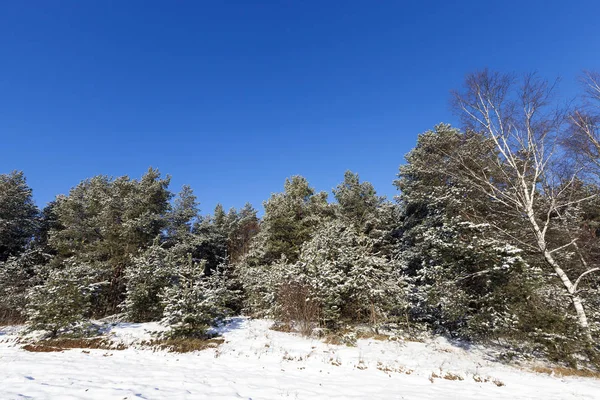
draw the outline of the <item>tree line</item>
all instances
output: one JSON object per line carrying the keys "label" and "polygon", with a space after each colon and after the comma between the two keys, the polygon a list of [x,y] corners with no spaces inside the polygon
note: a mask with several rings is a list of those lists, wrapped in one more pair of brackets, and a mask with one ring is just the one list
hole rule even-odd
{"label": "tree line", "polygon": [[283,191],[265,200],[262,219],[251,205],[226,211],[219,204],[211,215],[200,215],[198,200],[188,185],[176,194],[169,190],[169,178],[150,168],[141,178],[98,176],[85,180],[38,211],[22,171],[0,175],[0,320],[5,323],[27,322],[33,329],[44,329],[54,335],[90,329],[89,321],[110,318],[137,322],[162,321],[170,326],[172,335],[201,336],[217,321],[232,314],[273,317],[309,335],[315,328],[335,332],[349,325],[364,324],[373,328],[424,329],[467,339],[524,345],[553,358],[575,362],[580,355],[596,363],[600,333],[600,196],[600,74],[584,73],[582,94],[567,108],[557,100],[556,85],[532,74],[521,77],[484,70],[467,75],[463,88],[453,93],[453,106],[463,121],[462,130],[443,123],[418,136],[417,142],[393,181],[399,192],[393,202],[378,195],[372,185],[349,170],[331,194],[315,191],[301,175],[286,179]]}

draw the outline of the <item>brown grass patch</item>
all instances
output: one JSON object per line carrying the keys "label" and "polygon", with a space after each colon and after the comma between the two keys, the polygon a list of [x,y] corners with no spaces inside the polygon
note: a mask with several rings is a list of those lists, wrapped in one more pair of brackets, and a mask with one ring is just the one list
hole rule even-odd
{"label": "brown grass patch", "polygon": [[457,380],[459,381],[463,381],[464,379],[461,375],[450,372],[446,372],[443,377],[443,379],[455,381]]}
{"label": "brown grass patch", "polygon": [[343,343],[343,339],[340,335],[334,334],[329,334],[324,337],[323,342],[327,344],[336,345],[342,345]]}
{"label": "brown grass patch", "polygon": [[357,338],[360,339],[371,339],[379,341],[389,341],[391,337],[391,336],[383,334],[380,334],[372,332],[361,332],[357,333]]}
{"label": "brown grass patch", "polygon": [[404,366],[400,366],[386,365],[380,362],[378,362],[376,368],[381,371],[391,376],[391,373],[401,373],[409,375],[413,373],[415,371]]}
{"label": "brown grass patch", "polygon": [[51,339],[40,341],[34,344],[28,344],[22,347],[24,350],[34,352],[58,352],[70,349],[91,349],[114,350],[123,350],[127,348],[124,344],[115,344],[104,338],[93,338],[89,339],[83,338],[54,338],[56,339]]}
{"label": "brown grass patch", "polygon": [[499,387],[505,386],[504,382],[496,378],[493,378],[489,376],[485,377],[476,374],[474,375],[473,376],[473,380],[478,383],[486,383],[490,382],[494,384]]}
{"label": "brown grass patch", "polygon": [[532,368],[533,372],[540,373],[562,377],[567,377],[572,376],[589,378],[600,379],[600,372],[595,371],[587,369],[579,369],[564,367],[545,367],[537,366]]}
{"label": "brown grass patch", "polygon": [[492,381],[496,386],[500,387],[505,386],[504,382],[503,382],[500,380],[496,378],[495,377]]}
{"label": "brown grass patch", "polygon": [[275,331],[287,333],[293,332],[293,327],[291,323],[275,323],[268,329]]}
{"label": "brown grass patch", "polygon": [[30,352],[60,352],[65,350],[61,348],[44,345],[34,344],[29,344],[22,347],[22,349],[23,349]]}
{"label": "brown grass patch", "polygon": [[170,339],[155,340],[148,342],[144,342],[143,344],[159,350],[165,350],[169,352],[182,353],[186,353],[196,351],[200,351],[211,348],[216,348],[226,341],[221,338],[208,339],[192,338],[172,338]]}

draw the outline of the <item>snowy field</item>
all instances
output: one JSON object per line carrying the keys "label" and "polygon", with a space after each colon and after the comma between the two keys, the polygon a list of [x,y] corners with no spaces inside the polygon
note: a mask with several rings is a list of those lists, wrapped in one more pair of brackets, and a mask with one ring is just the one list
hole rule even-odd
{"label": "snowy field", "polygon": [[[218,348],[195,353],[181,354],[135,349],[135,342],[149,337],[147,331],[157,329],[157,324],[128,324],[114,328],[111,334],[115,340],[133,345],[129,349],[118,351],[94,350],[69,350],[53,353],[33,353],[22,350],[15,342],[14,330],[8,328],[0,329],[0,399],[254,399],[546,399],[600,399],[600,380],[585,378],[559,378],[528,372],[494,362],[482,349],[457,347],[440,338],[426,343],[359,340],[356,347],[336,346],[286,333],[270,331],[271,321],[237,318],[222,330],[226,342]],[[463,380],[442,379],[446,374],[460,376]]]}

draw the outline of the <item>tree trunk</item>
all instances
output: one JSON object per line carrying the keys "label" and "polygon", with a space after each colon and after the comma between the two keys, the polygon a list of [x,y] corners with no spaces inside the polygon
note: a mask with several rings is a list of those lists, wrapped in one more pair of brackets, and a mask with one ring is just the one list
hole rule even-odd
{"label": "tree trunk", "polygon": [[546,260],[554,269],[556,273],[561,280],[564,286],[570,295],[572,303],[575,309],[577,316],[579,326],[581,327],[585,334],[587,339],[591,342],[592,338],[585,310],[581,298],[576,293],[576,288],[564,271],[558,264],[549,251],[545,250],[544,252],[544,256]]}
{"label": "tree trunk", "polygon": [[589,327],[586,313],[581,299],[576,292],[576,287],[569,278],[565,272],[554,258],[549,250],[548,250],[545,238],[545,231],[541,230],[534,216],[533,208],[530,204],[526,209],[528,217],[537,238],[538,246],[548,264],[552,267],[570,296],[573,305],[575,309],[578,321],[578,324],[583,331],[589,343],[593,341]]}

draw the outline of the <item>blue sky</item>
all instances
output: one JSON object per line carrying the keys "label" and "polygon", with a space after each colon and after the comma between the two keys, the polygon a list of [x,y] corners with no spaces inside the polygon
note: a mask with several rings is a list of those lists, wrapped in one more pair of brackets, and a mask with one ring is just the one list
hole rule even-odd
{"label": "blue sky", "polygon": [[457,122],[448,107],[449,91],[460,86],[465,74],[484,67],[517,73],[535,70],[547,78],[562,77],[561,90],[566,99],[576,93],[576,78],[582,69],[600,69],[600,37],[597,24],[600,2],[594,1],[265,1],[5,1],[0,3],[0,173],[23,169],[40,206],[84,179],[98,174],[141,176],[150,165],[172,176],[173,191],[188,183],[194,188],[205,214],[217,204],[240,207],[248,200],[257,207],[273,192],[281,191],[285,177],[301,173],[319,190],[329,191],[341,181],[348,168],[374,184],[379,193],[392,197],[395,193],[392,183],[405,154],[414,146],[417,135],[440,122]]}

